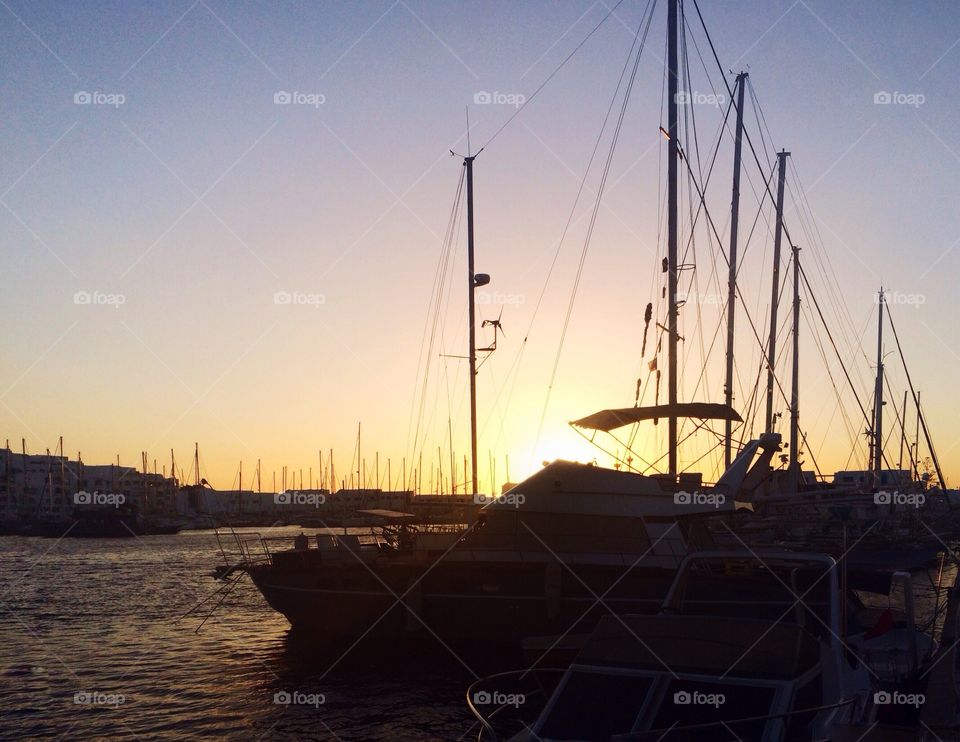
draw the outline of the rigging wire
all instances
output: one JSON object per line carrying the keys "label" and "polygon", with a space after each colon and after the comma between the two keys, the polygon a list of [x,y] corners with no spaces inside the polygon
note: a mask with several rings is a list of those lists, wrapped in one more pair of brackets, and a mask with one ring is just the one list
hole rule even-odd
{"label": "rigging wire", "polygon": [[[457,229],[458,218],[462,207],[461,201],[465,179],[465,168],[461,168],[444,238],[433,283],[433,297],[428,311],[421,342],[420,357],[418,361],[417,376],[423,371],[423,376],[412,443],[410,443],[410,430],[413,425],[413,409],[416,405],[416,394],[411,403],[411,420],[408,424],[408,443],[411,461],[415,460],[420,438],[420,433],[425,412],[431,359],[433,356],[438,327],[441,321],[441,313],[440,309]],[[427,351],[423,352],[424,342],[427,341]]]}
{"label": "rigging wire", "polygon": [[546,86],[553,78],[567,63],[586,43],[594,34],[614,13],[625,0],[618,0],[608,12],[600,21],[586,36],[561,62],[534,91],[494,133],[478,151],[477,155],[493,142],[499,135],[533,100]]}
{"label": "rigging wire", "polygon": [[559,366],[561,356],[584,266],[586,260],[610,168],[635,80],[656,5],[656,0],[649,0],[648,5],[649,11],[639,25],[604,121],[605,127],[623,82],[626,70],[636,50],[633,67],[625,88],[623,100],[614,129],[609,149],[596,193],[596,197],[591,214],[566,312],[537,431],[533,451],[537,449]]}

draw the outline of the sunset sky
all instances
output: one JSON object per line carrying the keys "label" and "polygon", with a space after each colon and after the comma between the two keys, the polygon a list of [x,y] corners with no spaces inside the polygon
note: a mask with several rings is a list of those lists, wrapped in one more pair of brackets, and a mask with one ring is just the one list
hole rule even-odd
{"label": "sunset sky", "polygon": [[[613,2],[435,2],[277,3],[206,0],[154,3],[5,1],[0,8],[0,142],[0,267],[5,335],[0,356],[0,437],[37,454],[64,437],[66,452],[90,463],[138,463],[143,449],[168,468],[171,447],[185,469],[199,441],[204,474],[215,487],[230,488],[242,459],[246,485],[259,457],[266,490],[283,465],[318,475],[318,449],[335,451],[338,480],[349,475],[359,422],[368,469],[380,451],[381,474],[417,450],[448,468],[451,429],[460,485],[468,445],[465,362],[466,343],[466,242],[460,230],[429,373],[419,449],[412,440],[423,382],[424,337],[443,240],[461,169],[468,112],[472,149],[489,144],[476,161],[477,270],[493,277],[478,308],[482,319],[501,318],[505,333],[478,375],[481,481],[489,489],[493,458],[497,484],[529,474],[548,458],[611,461],[566,425],[603,407],[631,406],[638,375],[645,385],[655,329],[642,356],[643,310],[661,291],[663,157],[664,7],[657,8],[629,103],[547,406],[545,401],[610,135],[608,126],[548,283],[548,271],[647,3],[625,0],[559,72],[557,67],[613,8]],[[960,161],[960,14],[951,3],[734,1],[700,4],[725,72],[748,70],[765,121],[762,137],[751,102],[746,124],[758,148],[792,152],[786,222],[865,405],[869,405],[876,354],[876,293],[881,285],[894,292],[893,314],[949,484],[960,479],[960,403],[957,396]],[[822,471],[865,466],[864,422],[806,297],[801,337],[801,423]],[[696,231],[696,294],[681,312],[683,400],[723,401],[723,330],[717,337],[726,269],[700,222]],[[742,292],[762,337],[770,303],[771,209],[764,207],[742,261]],[[692,2],[688,3],[690,89],[705,96],[722,84]],[[723,239],[729,227],[731,137],[724,133],[706,201]],[[761,359],[745,313],[738,314],[737,409],[743,411]],[[705,170],[726,109],[700,97],[692,103]],[[888,406],[889,458],[899,457],[893,407],[902,405],[904,376],[890,333],[884,347],[894,398]],[[741,231],[744,241],[757,215],[763,180],[751,157],[744,174]],[[646,458],[660,456],[666,425],[642,427],[636,449]],[[837,408],[831,377],[840,389],[858,449]],[[781,350],[789,347],[789,300],[781,306]],[[548,85],[498,134],[515,110],[556,70]],[[706,450],[702,441],[680,458],[687,467]],[[697,467],[716,478],[716,457]]]}

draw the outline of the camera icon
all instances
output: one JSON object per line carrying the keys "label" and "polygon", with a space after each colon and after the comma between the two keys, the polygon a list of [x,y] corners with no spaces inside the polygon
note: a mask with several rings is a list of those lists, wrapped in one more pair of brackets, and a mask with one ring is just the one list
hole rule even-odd
{"label": "camera icon", "polygon": [[274,494],[274,503],[278,505],[288,505],[292,503],[291,495],[288,491]]}
{"label": "camera icon", "polygon": [[88,105],[92,103],[92,96],[90,92],[84,91],[79,91],[74,93],[73,100],[75,104],[80,105]]}
{"label": "camera icon", "polygon": [[73,297],[73,300],[76,305],[87,305],[91,304],[92,300],[92,295],[87,291],[76,291]]}
{"label": "camera icon", "polygon": [[289,705],[292,701],[291,694],[285,691],[277,691],[273,697],[273,701],[275,705]]}
{"label": "camera icon", "polygon": [[284,291],[279,291],[274,293],[273,298],[274,303],[278,305],[290,305],[292,302],[292,296],[290,292]]}
{"label": "camera icon", "polygon": [[874,94],[873,100],[875,105],[888,105],[892,103],[892,97],[890,93],[886,91],[879,91]]}
{"label": "camera icon", "polygon": [[892,504],[893,500],[893,496],[890,492],[882,491],[874,494],[874,500],[875,504],[880,505],[887,505]]}
{"label": "camera icon", "polygon": [[892,697],[890,693],[886,691],[879,691],[874,693],[873,699],[874,705],[888,705],[892,703]]}
{"label": "camera icon", "polygon": [[77,505],[89,505],[93,503],[93,495],[90,493],[85,491],[81,491],[74,494],[74,503]]}
{"label": "camera icon", "polygon": [[490,693],[486,691],[479,691],[474,694],[473,701],[475,705],[488,705],[492,702],[492,698]]}
{"label": "camera icon", "polygon": [[674,503],[678,505],[688,505],[692,503],[692,496],[690,493],[683,491],[674,494]]}
{"label": "camera icon", "polygon": [[475,93],[473,98],[475,104],[482,105],[490,104],[492,101],[492,96],[489,92],[485,91],[480,91]]}
{"label": "camera icon", "polygon": [[79,691],[74,694],[74,703],[78,705],[89,705],[91,701],[89,692],[83,691]]}
{"label": "camera icon", "polygon": [[690,93],[686,91],[680,91],[676,93],[676,103],[680,105],[684,105],[690,103],[691,99]]}
{"label": "camera icon", "polygon": [[674,694],[673,699],[674,704],[679,705],[690,705],[692,701],[692,698],[690,693],[686,691],[679,691]]}
{"label": "camera icon", "polygon": [[286,91],[278,91],[274,93],[273,98],[274,103],[278,105],[289,105],[292,101],[292,97],[290,93]]}

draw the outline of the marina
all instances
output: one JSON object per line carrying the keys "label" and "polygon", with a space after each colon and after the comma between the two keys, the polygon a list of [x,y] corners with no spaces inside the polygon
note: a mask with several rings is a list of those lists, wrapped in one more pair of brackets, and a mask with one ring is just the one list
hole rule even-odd
{"label": "marina", "polygon": [[[115,122],[196,200],[115,282],[150,296],[162,266],[151,251],[166,239],[189,252],[186,299],[139,308],[123,294],[76,290],[75,309],[101,311],[83,324],[114,339],[78,349],[77,377],[44,360],[81,320],[76,321],[0,394],[4,440],[0,461],[0,739],[196,739],[473,740],[480,742],[800,742],[960,740],[960,492],[957,488],[956,336],[941,334],[955,298],[942,282],[956,242],[940,254],[875,233],[928,215],[878,213],[877,204],[904,190],[843,162],[878,123],[838,154],[835,132],[864,114],[847,102],[825,115],[839,81],[783,65],[764,41],[796,3],[751,41],[753,9],[704,7],[696,0],[620,0],[588,7],[520,77],[529,93],[475,90],[453,142],[410,112],[360,95],[345,108],[335,93],[273,90],[270,124],[221,181],[284,120],[283,144],[264,144],[302,167],[288,182],[261,161],[247,182],[266,189],[254,203],[235,188],[233,219],[261,235],[247,243],[205,199],[221,180],[198,193],[128,123],[148,131],[140,108]],[[319,85],[382,22],[401,54],[368,48],[388,77],[424,49],[399,32],[394,12],[410,14],[479,83],[480,77],[406,2],[388,7],[315,81]],[[380,151],[380,166],[403,174],[444,156],[400,194],[334,130],[343,111],[363,112],[342,130]],[[395,201],[347,247],[334,250],[370,209],[339,157],[371,174]],[[531,7],[447,10],[482,25],[509,16],[528,29],[569,9]],[[823,41],[793,17],[770,41],[800,45],[810,65],[822,65]],[[272,287],[272,305],[259,304],[271,261],[289,277],[321,283],[327,293]],[[200,203],[246,254],[229,258],[189,214]],[[372,5],[303,11],[318,28],[368,15]],[[566,190],[521,143],[531,137],[576,181]],[[99,174],[114,201],[130,189],[122,157]],[[926,96],[879,90],[870,110],[924,105]],[[72,105],[122,109],[126,95],[75,91]],[[282,79],[206,2],[200,7],[278,82]],[[798,3],[841,48],[878,81],[882,78],[805,3]],[[53,390],[52,377],[74,389],[76,399],[50,408],[33,385]],[[288,8],[263,13],[297,34],[311,26]],[[828,197],[808,197],[836,167],[850,179]],[[110,349],[121,359],[107,381],[87,377]],[[275,55],[315,61],[296,44],[262,40]],[[800,179],[823,150],[835,158],[813,182]],[[404,199],[423,181],[428,195],[423,217]],[[119,79],[131,73],[195,9],[194,4]],[[843,219],[862,255],[820,216]],[[248,132],[252,106],[219,130]],[[66,430],[51,442],[35,433],[62,420]],[[77,126],[76,122],[16,180],[13,188]],[[923,251],[922,271],[901,262],[908,251]],[[286,232],[285,209],[304,208],[296,227]],[[11,348],[34,335],[13,327]],[[319,133],[338,147],[313,151]]]}

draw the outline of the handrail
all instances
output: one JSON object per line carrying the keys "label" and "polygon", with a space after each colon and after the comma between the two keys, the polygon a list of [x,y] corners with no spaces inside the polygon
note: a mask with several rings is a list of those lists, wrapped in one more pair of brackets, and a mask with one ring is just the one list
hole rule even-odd
{"label": "handrail", "polygon": [[660,735],[657,739],[661,739],[668,733],[704,729],[722,726],[728,726],[752,722],[786,718],[810,713],[841,708],[857,702],[857,696],[836,703],[772,714],[711,722],[682,726],[673,726],[664,728],[647,730],[612,736],[610,742],[628,742],[632,740],[642,740],[651,735]]}
{"label": "handrail", "polygon": [[[638,731],[611,737],[612,742],[628,742],[632,740],[640,741],[651,735],[664,735],[668,733],[712,728],[727,725],[733,725],[761,721],[765,721],[842,708],[856,702],[858,697],[854,696],[836,703],[772,714],[682,726],[674,726],[658,729]],[[476,688],[495,679],[540,672],[565,673],[569,668],[538,668],[533,670],[516,670],[498,673],[477,680],[468,687],[466,694],[468,708],[477,719],[492,742],[497,742],[498,738],[494,726],[487,720],[507,706],[502,705],[488,714],[482,713],[472,701]]]}
{"label": "handrail", "polygon": [[480,685],[496,679],[519,675],[521,679],[530,673],[566,673],[566,668],[536,668],[534,669],[514,670],[497,673],[479,679],[470,685],[466,692],[466,700],[469,709],[478,720],[486,733],[489,735],[489,739],[495,742],[499,739],[493,726],[487,719],[502,710],[505,706],[501,706],[495,709],[489,715],[485,715],[473,704],[474,689]]}

